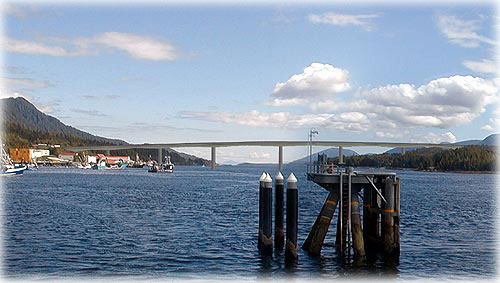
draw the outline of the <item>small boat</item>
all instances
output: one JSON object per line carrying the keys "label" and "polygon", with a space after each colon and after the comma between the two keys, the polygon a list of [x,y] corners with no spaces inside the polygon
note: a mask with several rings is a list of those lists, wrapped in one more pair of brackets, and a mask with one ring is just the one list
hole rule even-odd
{"label": "small boat", "polygon": [[97,170],[119,170],[124,169],[129,165],[126,163],[121,163],[112,165],[108,165],[106,159],[102,159],[98,161],[98,163],[93,166],[92,165],[92,169]]}
{"label": "small boat", "polygon": [[166,156],[165,159],[165,163],[158,165],[155,161],[149,166],[148,171],[148,172],[155,173],[159,172],[164,173],[173,173],[174,165],[171,161],[170,156]]}
{"label": "small boat", "polygon": [[15,166],[10,158],[7,154],[2,145],[0,155],[0,176],[4,176],[21,175],[23,174],[26,169],[27,171],[27,166],[21,165]]}
{"label": "small boat", "polygon": [[91,169],[92,167],[90,164],[86,163],[81,163],[77,165],[77,168],[82,169]]}

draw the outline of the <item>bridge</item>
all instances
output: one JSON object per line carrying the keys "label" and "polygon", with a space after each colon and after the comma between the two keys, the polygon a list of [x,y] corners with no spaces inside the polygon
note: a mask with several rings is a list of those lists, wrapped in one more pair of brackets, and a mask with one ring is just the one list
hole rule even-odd
{"label": "bridge", "polygon": [[405,148],[420,148],[431,147],[447,149],[453,149],[463,147],[459,145],[427,143],[410,143],[388,142],[368,142],[346,141],[234,141],[232,142],[199,142],[177,143],[149,144],[148,143],[140,144],[111,145],[99,146],[69,146],[65,148],[73,152],[90,151],[105,151],[109,156],[109,151],[113,150],[134,149],[158,149],[159,153],[159,162],[162,163],[162,150],[170,148],[211,148],[211,167],[214,171],[216,167],[216,148],[221,147],[259,146],[268,147],[278,147],[278,169],[283,171],[283,147],[302,146],[314,146],[339,147],[339,163],[343,163],[343,147],[359,147],[363,146],[378,147],[397,147],[402,148],[402,154],[405,154]]}

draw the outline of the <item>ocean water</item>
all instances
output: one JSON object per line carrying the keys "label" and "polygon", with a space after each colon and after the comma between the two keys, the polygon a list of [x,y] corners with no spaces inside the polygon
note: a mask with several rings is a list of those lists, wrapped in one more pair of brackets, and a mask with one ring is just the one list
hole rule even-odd
{"label": "ocean water", "polygon": [[[149,174],[146,169],[131,169],[112,171],[102,171],[62,168],[42,168],[37,171],[26,171],[24,176],[4,178],[2,191],[3,203],[2,219],[3,229],[3,277],[18,278],[102,277],[127,276],[146,278],[205,278],[233,277],[254,279],[290,276],[300,278],[324,278],[382,276],[400,279],[433,278],[438,279],[473,279],[497,277],[496,197],[496,176],[492,174],[466,174],[395,171],[401,179],[401,253],[399,266],[352,266],[339,262],[333,247],[324,247],[321,258],[311,257],[299,248],[299,260],[294,266],[285,266],[283,252],[261,257],[257,249],[258,211],[258,179],[263,170],[276,174],[275,166],[221,166],[215,171],[199,167],[177,166],[173,174]],[[327,195],[325,190],[306,180],[304,166],[284,168],[286,176],[293,171],[299,179],[299,246],[303,243]],[[326,242],[334,243],[336,221],[332,221]]]}

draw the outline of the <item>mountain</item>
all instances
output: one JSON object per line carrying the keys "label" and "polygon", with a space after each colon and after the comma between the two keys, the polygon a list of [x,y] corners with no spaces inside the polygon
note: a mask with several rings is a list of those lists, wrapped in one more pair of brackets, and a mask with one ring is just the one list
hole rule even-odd
{"label": "mountain", "polygon": [[479,144],[482,145],[487,145],[491,146],[498,145],[499,139],[498,141],[499,135],[500,134],[491,134],[491,135],[482,140]]}
{"label": "mountain", "polygon": [[[319,152],[312,155],[312,162],[317,161],[317,158],[318,154],[327,154],[328,158],[338,157],[338,148],[331,148]],[[293,161],[287,164],[308,164],[310,160],[308,155],[306,157]],[[355,156],[360,155],[356,152],[348,149],[343,149],[343,152],[344,156]]]}
{"label": "mountain", "polygon": [[32,104],[24,98],[20,97],[12,98],[0,99],[0,107],[3,119],[5,124],[14,124],[20,127],[44,133],[62,133],[80,138],[85,140],[118,145],[127,143],[122,140],[105,138],[93,135],[64,124],[59,120],[40,111]]}
{"label": "mountain", "polygon": [[[484,145],[491,146],[498,145],[498,138],[499,134],[492,134],[482,140],[467,140],[459,142],[453,143],[455,145],[467,146],[472,145]],[[402,153],[402,149],[398,147],[397,148],[393,148],[383,153],[392,154],[398,154]],[[418,148],[406,148],[406,152],[409,152],[414,151]]]}
{"label": "mountain", "polygon": [[[28,147],[32,144],[37,144],[41,143],[50,144],[59,144],[63,147],[69,145],[77,146],[88,145],[120,145],[129,144],[125,141],[97,136],[66,125],[56,118],[46,114],[37,109],[33,104],[21,97],[13,98],[0,99],[0,112],[3,119],[4,129],[2,140],[8,147]],[[208,160],[184,153],[176,151],[172,149],[163,150],[163,157],[168,153],[171,157],[173,163],[180,165],[207,165],[211,163]],[[154,149],[137,149],[135,150],[121,150],[113,151],[113,154],[120,155],[128,155],[135,160],[136,152],[142,160],[147,160],[150,156],[156,160],[158,156],[158,150]],[[50,150],[55,154],[65,149],[56,149]]]}

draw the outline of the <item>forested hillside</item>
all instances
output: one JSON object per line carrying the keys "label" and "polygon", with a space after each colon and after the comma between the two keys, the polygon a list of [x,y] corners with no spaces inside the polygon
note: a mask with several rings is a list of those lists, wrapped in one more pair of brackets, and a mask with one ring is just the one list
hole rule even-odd
{"label": "forested hillside", "polygon": [[[369,167],[406,168],[413,168],[421,170],[460,171],[495,171],[497,155],[495,151],[495,147],[489,146],[467,146],[452,150],[445,150],[437,148],[431,148],[419,149],[415,151],[409,152],[403,155],[399,154],[387,154],[389,153],[380,154],[364,155],[345,157],[344,161],[348,166]],[[338,158],[333,158],[328,161],[338,163]]]}

